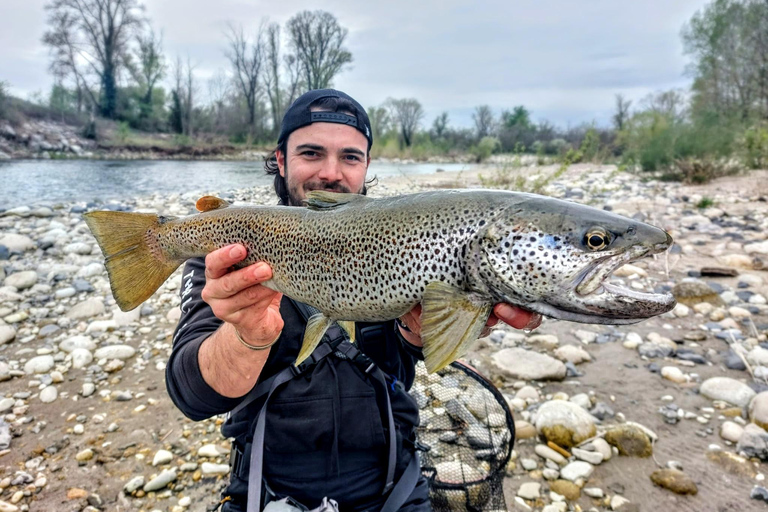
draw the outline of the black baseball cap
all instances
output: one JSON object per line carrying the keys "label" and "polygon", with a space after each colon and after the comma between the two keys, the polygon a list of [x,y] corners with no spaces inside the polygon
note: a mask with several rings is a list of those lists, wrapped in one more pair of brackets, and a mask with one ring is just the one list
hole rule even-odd
{"label": "black baseball cap", "polygon": [[[289,135],[295,130],[316,122],[324,122],[344,124],[354,127],[362,133],[368,141],[368,151],[374,142],[369,118],[364,108],[350,96],[340,91],[332,89],[319,89],[309,91],[295,100],[284,115],[278,140],[278,146],[286,141]],[[323,98],[342,98],[352,103],[355,107],[355,115],[350,115],[344,112],[310,111],[310,105]]]}

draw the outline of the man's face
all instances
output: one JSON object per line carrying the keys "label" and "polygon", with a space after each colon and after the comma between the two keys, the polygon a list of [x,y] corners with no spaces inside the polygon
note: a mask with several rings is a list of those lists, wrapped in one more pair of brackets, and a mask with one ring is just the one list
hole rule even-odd
{"label": "man's face", "polygon": [[285,154],[278,150],[276,156],[280,174],[285,179],[289,194],[289,204],[293,206],[301,206],[308,192],[314,190],[326,190],[349,193],[363,193],[369,160],[367,156],[367,140],[363,134],[353,127],[336,123],[317,122],[291,132],[287,140]]}

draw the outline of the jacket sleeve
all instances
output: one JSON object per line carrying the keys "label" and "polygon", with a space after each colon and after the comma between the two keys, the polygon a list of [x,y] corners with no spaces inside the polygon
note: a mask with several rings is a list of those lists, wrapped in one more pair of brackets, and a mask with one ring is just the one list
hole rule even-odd
{"label": "jacket sleeve", "polygon": [[201,298],[201,292],[205,284],[205,266],[202,258],[188,260],[184,268],[181,291],[181,315],[174,334],[171,355],[166,368],[166,385],[170,398],[185,416],[197,421],[230,411],[240,402],[241,398],[228,398],[215,391],[203,378],[198,361],[198,352],[202,342],[215,332],[223,322],[216,318],[211,309]]}

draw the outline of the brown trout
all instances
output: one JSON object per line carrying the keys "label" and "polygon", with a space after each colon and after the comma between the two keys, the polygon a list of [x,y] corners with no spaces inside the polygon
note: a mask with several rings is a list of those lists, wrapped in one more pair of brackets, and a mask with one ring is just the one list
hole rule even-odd
{"label": "brown trout", "polygon": [[531,194],[488,190],[446,190],[375,199],[360,195],[315,191],[308,193],[307,208],[276,206],[233,206],[223,200],[208,196],[198,201],[199,214],[181,218],[135,213],[96,211],[84,215],[104,254],[113,294],[120,308],[127,311],[140,305],[188,258],[203,256],[228,244],[244,244],[249,254],[239,267],[265,260],[272,268],[274,277],[263,285],[317,308],[321,312],[309,320],[297,365],[312,352],[334,320],[353,337],[355,321],[373,322],[394,319],[422,303],[422,338],[427,369],[435,372],[465,354],[481,332],[495,303],[506,302],[558,319],[596,324],[629,324],[669,311],[676,305],[671,294],[642,293],[604,282],[616,268],[639,258],[664,251],[673,243],[671,237],[659,228],[601,210],[571,202]]}

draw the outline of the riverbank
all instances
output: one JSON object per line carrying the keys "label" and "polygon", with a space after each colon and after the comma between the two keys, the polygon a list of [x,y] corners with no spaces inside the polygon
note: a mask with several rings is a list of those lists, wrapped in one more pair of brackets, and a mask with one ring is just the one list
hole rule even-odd
{"label": "riverbank", "polygon": [[[560,175],[558,166],[525,166],[504,171],[492,169],[381,178],[369,195],[376,197],[444,188],[489,186],[494,183],[511,183],[644,220],[667,229],[677,241],[669,255],[643,260],[617,271],[613,279],[638,290],[671,289],[686,299],[674,312],[633,326],[585,325],[547,320],[533,333],[501,328],[475,345],[466,359],[500,387],[517,420],[518,440],[503,483],[509,510],[619,510],[738,511],[765,510],[759,499],[765,482],[768,433],[751,422],[768,425],[766,388],[768,372],[768,273],[764,269],[768,251],[768,171],[696,186],[646,181],[610,166],[575,165]],[[179,311],[180,270],[144,305],[129,313],[119,312],[111,295],[102,256],[82,219],[85,203],[68,202],[53,208],[20,208],[0,215],[0,503],[0,510],[139,510],[202,511],[217,502],[228,472],[230,441],[220,436],[221,416],[195,423],[183,417],[167,397],[163,376]],[[111,208],[179,215],[192,214],[197,195],[164,193],[114,202]],[[578,450],[551,434],[567,457],[545,450],[547,420],[561,416],[566,431],[586,431],[612,441],[586,440]],[[665,465],[683,469],[677,480],[697,487],[697,495],[678,495],[651,482],[651,474]],[[242,203],[274,204],[270,185],[230,190],[225,196]],[[437,401],[426,401],[421,418],[447,412]],[[429,397],[438,392],[433,381],[417,383],[413,391]],[[470,460],[473,468],[482,469],[482,461]],[[641,423],[648,431],[637,430],[631,422]]]}

